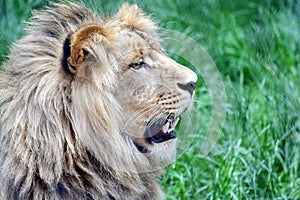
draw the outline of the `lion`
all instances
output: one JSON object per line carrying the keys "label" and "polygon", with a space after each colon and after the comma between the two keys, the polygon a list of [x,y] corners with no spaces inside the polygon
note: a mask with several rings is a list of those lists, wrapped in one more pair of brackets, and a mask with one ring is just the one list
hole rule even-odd
{"label": "lion", "polygon": [[23,37],[12,45],[8,58],[3,65],[0,77],[0,199],[146,199],[162,199],[164,196],[159,184],[159,178],[163,172],[163,167],[175,159],[177,138],[174,130],[181,114],[189,111],[192,106],[197,75],[192,71],[169,58],[161,45],[162,41],[159,37],[157,25],[135,5],[124,4],[115,15],[108,17],[99,16],[95,11],[89,9],[82,3],[73,3],[61,2],[51,4],[43,10],[34,12]]}

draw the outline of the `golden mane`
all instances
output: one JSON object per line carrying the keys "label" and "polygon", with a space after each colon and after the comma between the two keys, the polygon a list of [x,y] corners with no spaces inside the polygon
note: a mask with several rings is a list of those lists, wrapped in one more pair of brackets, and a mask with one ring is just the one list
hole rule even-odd
{"label": "golden mane", "polygon": [[[125,10],[121,10],[113,22],[107,23],[95,13],[87,9],[84,5],[71,3],[63,4],[54,4],[42,11],[35,12],[26,30],[25,36],[14,44],[11,48],[8,60],[4,65],[0,78],[0,122],[1,126],[0,145],[0,199],[156,199],[161,198],[162,193],[157,182],[157,172],[149,172],[151,165],[145,157],[135,152],[137,149],[127,135],[120,133],[119,125],[122,118],[119,104],[110,91],[115,86],[118,67],[109,52],[105,44],[105,39],[111,33],[103,30],[118,31],[124,24],[146,31],[151,31],[155,30],[155,24],[142,14],[136,6],[125,5]],[[97,49],[96,56],[101,58],[101,69],[90,72],[93,79],[101,76],[96,85],[90,83],[86,76],[87,70],[83,71],[81,76],[75,77],[66,73],[68,67],[70,73],[74,73],[67,65],[68,61],[76,71],[76,64],[66,59],[68,42],[78,44],[87,36],[79,35],[69,38],[73,33],[81,29],[83,24],[96,24],[93,30],[103,36],[103,49]],[[76,44],[72,50],[76,52]]]}

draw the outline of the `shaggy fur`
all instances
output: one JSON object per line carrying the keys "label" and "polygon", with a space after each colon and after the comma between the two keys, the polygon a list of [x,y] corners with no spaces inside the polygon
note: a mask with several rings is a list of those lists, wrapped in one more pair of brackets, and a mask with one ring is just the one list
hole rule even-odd
{"label": "shaggy fur", "polygon": [[[135,48],[137,39],[129,39],[137,37],[147,45],[147,49],[156,49],[161,52],[157,37],[155,24],[135,6],[125,5],[113,18],[101,18],[81,4],[67,3],[54,4],[42,11],[35,12],[26,30],[25,36],[14,44],[0,75],[0,186],[0,199],[155,199],[163,198],[157,179],[160,173],[161,163],[168,162],[174,158],[173,152],[157,161],[158,154],[149,150],[157,145],[166,149],[157,153],[162,154],[174,151],[174,142],[169,141],[162,144],[147,144],[144,138],[133,139],[135,127],[128,126],[129,115],[136,113],[141,107],[133,107],[150,99],[146,96],[138,101],[139,96],[129,96],[136,101],[125,102],[131,91],[125,87],[130,87],[134,70],[127,68],[133,65],[137,51],[128,48]],[[135,123],[136,126],[145,128],[145,124]],[[188,97],[188,106],[192,100],[187,91]],[[146,153],[141,151],[140,146],[144,149],[149,148]],[[158,55],[157,59],[169,59]],[[178,115],[184,110],[177,109]],[[143,88],[144,93],[148,93],[147,88]],[[190,71],[181,71],[188,73],[193,76]],[[176,62],[168,60],[172,65]],[[130,105],[134,105],[131,110]]]}

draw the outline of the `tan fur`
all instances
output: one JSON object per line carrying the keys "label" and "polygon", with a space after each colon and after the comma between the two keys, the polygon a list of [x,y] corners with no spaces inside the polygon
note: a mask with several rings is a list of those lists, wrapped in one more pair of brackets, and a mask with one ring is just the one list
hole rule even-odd
{"label": "tan fur", "polygon": [[[193,72],[170,59],[161,49],[156,32],[157,28],[150,18],[144,15],[137,6],[124,5],[116,15],[110,18],[102,18],[82,5],[73,3],[54,4],[42,11],[35,12],[23,38],[16,42],[11,48],[8,60],[4,64],[0,77],[0,199],[150,199],[160,199],[164,197],[157,181],[163,167],[175,158],[176,138],[162,143],[148,143],[144,135],[148,123],[155,118],[165,118],[170,114],[177,116],[189,109],[193,99],[191,92],[179,87],[177,83],[186,84],[197,79]],[[147,62],[146,66],[140,69],[134,68],[140,61]],[[140,146],[148,151],[142,152],[136,147]]]}

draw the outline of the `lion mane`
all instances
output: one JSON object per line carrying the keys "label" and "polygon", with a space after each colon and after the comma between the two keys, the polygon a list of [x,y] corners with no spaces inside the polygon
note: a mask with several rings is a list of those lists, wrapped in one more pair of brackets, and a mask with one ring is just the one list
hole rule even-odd
{"label": "lion mane", "polygon": [[[118,57],[124,57],[122,47],[109,44],[118,44],[118,37],[112,37],[124,29],[133,30],[132,34],[139,34],[142,38],[155,46],[159,46],[159,39],[151,41],[152,36],[156,38],[156,25],[150,18],[143,14],[137,6],[125,4],[116,15],[108,18],[101,17],[80,3],[53,3],[41,11],[35,11],[22,38],[12,45],[7,61],[4,63],[0,76],[0,199],[158,199],[163,198],[158,179],[162,171],[146,155],[146,150],[142,149],[131,139],[130,135],[122,133],[122,125],[125,115],[118,100],[113,92],[117,86],[118,76],[121,72]],[[185,95],[190,98],[194,84],[189,84],[190,87],[178,85],[185,90]],[[156,138],[155,143],[148,140],[149,145],[167,145]],[[172,126],[166,121],[167,128]],[[175,136],[171,135],[170,140]],[[129,38],[128,34],[123,34]]]}

